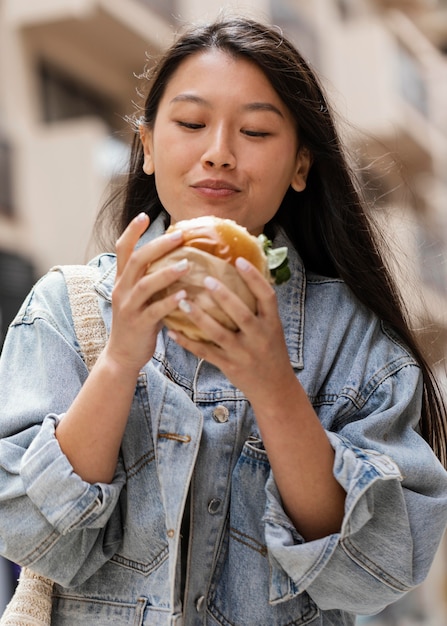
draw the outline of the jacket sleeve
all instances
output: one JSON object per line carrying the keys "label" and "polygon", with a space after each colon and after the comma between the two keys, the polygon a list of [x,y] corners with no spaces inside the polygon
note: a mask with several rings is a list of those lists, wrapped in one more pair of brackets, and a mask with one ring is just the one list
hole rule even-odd
{"label": "jacket sleeve", "polygon": [[88,373],[80,354],[73,328],[63,277],[54,271],[39,282],[23,305],[7,334],[0,363],[0,553],[20,565],[31,566],[35,571],[65,585],[89,576],[114,554],[122,538],[122,526],[119,502],[125,478],[123,468],[119,466],[112,484],[88,484],[75,474],[68,460],[62,452],[55,436],[56,425],[75,398]]}
{"label": "jacket sleeve", "polygon": [[[272,475],[267,483],[266,538],[271,566],[270,602],[278,603],[306,590],[321,609],[341,609],[360,614],[375,613],[423,581],[428,572],[443,534],[447,519],[447,474],[429,447],[416,431],[417,418],[420,414],[421,378],[417,366],[406,366],[385,379],[353,419],[342,421],[338,431],[327,433],[335,452],[334,475],[346,492],[345,513],[340,533],[306,543],[297,532],[282,508],[279,494]],[[346,406],[338,406],[338,415],[346,411]]]}

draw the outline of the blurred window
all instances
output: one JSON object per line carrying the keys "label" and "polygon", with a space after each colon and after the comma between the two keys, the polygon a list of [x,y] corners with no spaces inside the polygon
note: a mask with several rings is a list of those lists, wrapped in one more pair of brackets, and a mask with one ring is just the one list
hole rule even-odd
{"label": "blurred window", "polygon": [[147,6],[163,16],[170,21],[171,21],[176,9],[177,4],[176,0],[136,0],[139,2]]}
{"label": "blurred window", "polygon": [[4,139],[0,137],[0,214],[10,216],[13,214],[12,183],[12,150],[10,144]]}
{"label": "blurred window", "polygon": [[409,50],[402,45],[398,45],[398,54],[397,56],[400,92],[402,97],[426,117],[429,115],[427,86],[424,77],[422,68],[415,57],[411,54]]}
{"label": "blurred window", "polygon": [[113,104],[110,100],[81,82],[65,73],[47,62],[41,62],[39,71],[41,88],[43,115],[45,122],[49,123],[69,119],[88,116],[95,116],[101,118],[111,129],[117,125]]}

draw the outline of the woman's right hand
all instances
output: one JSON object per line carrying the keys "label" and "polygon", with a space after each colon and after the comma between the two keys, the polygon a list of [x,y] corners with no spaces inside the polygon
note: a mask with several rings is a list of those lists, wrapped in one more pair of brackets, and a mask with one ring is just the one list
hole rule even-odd
{"label": "woman's right hand", "polygon": [[157,302],[151,303],[152,296],[163,288],[175,282],[181,274],[187,271],[187,264],[167,267],[149,276],[145,273],[149,264],[181,244],[182,235],[164,235],[137,249],[136,244],[149,224],[149,217],[143,213],[132,221],[117,242],[117,271],[115,284],[112,294],[112,325],[109,340],[76,397],[56,428],[56,436],[62,451],[67,457],[76,473],[89,483],[111,482],[114,476],[119,452],[135,390],[136,381],[140,370],[151,358],[155,347],[156,337],[165,315],[175,309],[179,300],[185,297],[185,293],[175,294]]}
{"label": "woman's right hand", "polygon": [[140,237],[148,227],[149,217],[143,212],[131,222],[116,243],[117,269],[115,284],[112,294],[112,323],[110,336],[106,349],[107,358],[113,360],[116,366],[132,371],[137,375],[141,369],[152,357],[155,347],[157,335],[162,326],[162,319],[177,307],[179,301],[185,297],[185,292],[181,290],[165,298],[155,302],[150,301],[154,294],[176,281],[182,275],[188,271],[188,264],[185,260],[147,276],[146,272],[149,265],[182,243],[183,235],[178,230],[171,234],[166,234],[137,249],[135,247]]}

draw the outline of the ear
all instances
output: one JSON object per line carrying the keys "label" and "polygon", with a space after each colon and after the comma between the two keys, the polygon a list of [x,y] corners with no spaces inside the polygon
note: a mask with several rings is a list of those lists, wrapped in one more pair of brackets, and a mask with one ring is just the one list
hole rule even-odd
{"label": "ear", "polygon": [[143,167],[143,171],[148,175],[154,174],[155,169],[152,156],[153,151],[152,142],[152,131],[144,125],[140,123],[139,127],[139,131],[140,139],[142,143],[143,147],[144,158]]}
{"label": "ear", "polygon": [[312,157],[310,151],[305,147],[300,147],[297,157],[296,170],[291,182],[291,186],[295,191],[300,192],[304,190],[306,186],[307,177],[312,163]]}

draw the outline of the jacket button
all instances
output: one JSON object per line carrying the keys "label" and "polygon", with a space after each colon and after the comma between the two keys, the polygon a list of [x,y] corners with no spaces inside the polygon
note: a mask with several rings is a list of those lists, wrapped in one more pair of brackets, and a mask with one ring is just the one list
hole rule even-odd
{"label": "jacket button", "polygon": [[167,535],[169,538],[173,538],[175,534],[175,530],[173,529],[168,529],[167,531]]}
{"label": "jacket button", "polygon": [[222,502],[220,499],[215,498],[215,499],[210,500],[208,504],[208,512],[213,515],[219,512]]}
{"label": "jacket button", "polygon": [[213,417],[216,422],[220,423],[224,423],[228,421],[229,417],[229,412],[227,408],[225,406],[219,405],[213,411]]}
{"label": "jacket button", "polygon": [[201,612],[203,610],[205,601],[205,597],[203,596],[198,597],[195,604],[196,610],[197,612]]}

